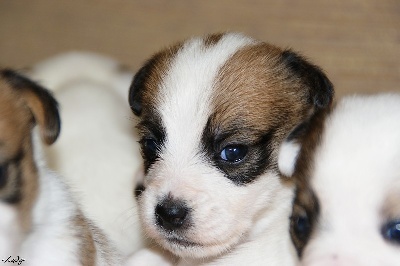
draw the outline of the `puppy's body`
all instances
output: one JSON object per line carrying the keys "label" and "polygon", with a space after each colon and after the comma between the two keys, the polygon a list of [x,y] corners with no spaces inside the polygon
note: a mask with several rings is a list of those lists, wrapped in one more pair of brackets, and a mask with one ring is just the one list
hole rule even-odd
{"label": "puppy's body", "polygon": [[141,222],[148,236],[181,259],[180,264],[238,265],[244,262],[252,264],[289,265],[294,264],[287,230],[292,192],[292,187],[281,180],[276,172],[276,156],[279,143],[293,126],[315,110],[329,105],[332,97],[332,87],[329,81],[319,69],[291,51],[286,51],[239,34],[218,34],[200,38],[194,38],[166,49],[154,55],[136,75],[131,86],[130,103],[133,112],[140,117],[139,126],[143,156],[145,160],[144,192],[139,197]]}
{"label": "puppy's body", "polygon": [[[0,221],[0,254],[2,259],[19,257],[28,265],[115,265],[120,263],[118,255],[99,230],[84,217],[69,193],[67,188],[57,175],[47,170],[41,151],[39,136],[48,144],[53,143],[58,136],[60,127],[57,107],[57,103],[47,91],[29,80],[10,70],[0,70],[0,208],[1,212]],[[32,129],[36,123],[40,129],[40,133]]]}
{"label": "puppy's body", "polygon": [[398,163],[400,156],[400,95],[387,94],[385,95],[348,97],[339,102],[330,115],[322,114],[313,118],[305,135],[287,141],[283,146],[301,145],[300,153],[295,152],[291,155],[298,158],[296,164],[286,168],[286,174],[295,178],[298,187],[293,209],[291,234],[304,265],[380,265],[391,266],[400,265],[400,168]]}
{"label": "puppy's body", "polygon": [[135,173],[142,163],[137,140],[132,135],[135,123],[132,119],[132,114],[126,103],[129,85],[134,75],[123,69],[115,60],[95,54],[84,52],[71,52],[50,58],[35,65],[30,71],[30,76],[51,89],[60,105],[60,115],[63,122],[63,131],[55,144],[45,148],[45,155],[50,168],[60,173],[67,184],[71,187],[85,215],[94,221],[116,245],[118,249],[123,255],[127,255],[142,247],[142,238],[140,234],[136,203],[132,198],[132,194]]}

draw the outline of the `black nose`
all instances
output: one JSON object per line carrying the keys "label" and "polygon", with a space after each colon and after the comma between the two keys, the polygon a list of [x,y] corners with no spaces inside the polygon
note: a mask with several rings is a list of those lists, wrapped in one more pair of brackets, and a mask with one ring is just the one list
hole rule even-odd
{"label": "black nose", "polygon": [[189,209],[184,202],[180,201],[181,200],[166,199],[156,206],[155,212],[157,224],[166,230],[171,231],[180,228],[187,223],[188,217]]}

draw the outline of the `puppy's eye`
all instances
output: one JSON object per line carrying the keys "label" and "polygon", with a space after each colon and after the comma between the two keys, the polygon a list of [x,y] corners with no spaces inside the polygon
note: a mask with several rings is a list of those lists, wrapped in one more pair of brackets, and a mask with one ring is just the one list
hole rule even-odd
{"label": "puppy's eye", "polygon": [[385,239],[396,244],[400,244],[400,220],[394,220],[396,221],[391,221],[383,226],[382,229],[382,234]]}
{"label": "puppy's eye", "polygon": [[246,156],[248,149],[246,146],[242,145],[228,145],[221,151],[220,156],[221,159],[228,162],[236,163],[240,161]]}
{"label": "puppy's eye", "polygon": [[159,146],[156,140],[154,139],[144,139],[142,140],[141,141],[141,145],[143,153],[146,158],[151,161],[156,159],[157,157],[157,153],[159,149]]}
{"label": "puppy's eye", "polygon": [[291,227],[292,231],[298,239],[299,241],[303,242],[307,241],[311,231],[311,224],[309,219],[307,215],[303,215],[301,216],[295,216],[291,218]]}

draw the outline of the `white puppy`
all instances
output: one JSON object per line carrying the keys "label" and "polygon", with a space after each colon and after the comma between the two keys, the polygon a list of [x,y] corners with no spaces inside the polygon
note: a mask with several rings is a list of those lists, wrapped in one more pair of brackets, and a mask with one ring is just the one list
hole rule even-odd
{"label": "white puppy", "polygon": [[46,144],[51,144],[57,139],[60,129],[60,123],[57,103],[48,91],[24,77],[11,70],[5,69],[0,69],[0,240],[0,257],[4,263],[14,263],[32,265],[118,265],[120,262],[117,254],[101,231],[84,216],[74,201],[65,185],[56,174],[48,170],[42,157],[40,139],[33,129],[36,124],[39,128],[41,138]]}
{"label": "white puppy", "polygon": [[30,76],[52,90],[61,108],[60,113],[63,124],[63,129],[57,142],[44,151],[49,162],[49,167],[62,174],[68,185],[72,187],[85,214],[96,222],[99,227],[115,242],[119,251],[126,256],[142,246],[142,238],[140,233],[136,203],[132,198],[132,194],[135,174],[142,162],[137,141],[133,136],[135,123],[126,99],[133,74],[123,69],[115,60],[92,53],[82,52],[72,52],[59,55],[36,64],[30,71]]}
{"label": "white puppy", "polygon": [[279,167],[285,175],[295,179],[297,186],[296,197],[294,202],[291,226],[291,235],[303,265],[370,266],[396,266],[400,264],[400,94],[385,94],[374,96],[362,96],[348,97],[340,101],[330,114],[322,112],[314,116],[307,122],[296,129],[282,146]]}
{"label": "white puppy", "polygon": [[[136,74],[131,86],[129,99],[132,110],[140,119],[139,126],[145,173],[143,191],[139,197],[140,216],[146,235],[179,258],[179,264],[237,265],[292,265],[295,261],[288,231],[293,187],[280,179],[277,169],[277,153],[279,145],[291,128],[316,109],[324,108],[330,104],[333,92],[332,85],[321,70],[290,50],[284,50],[239,34],[228,33],[211,35],[201,38],[193,38],[170,47],[154,55]],[[150,265],[150,259],[142,265]]]}

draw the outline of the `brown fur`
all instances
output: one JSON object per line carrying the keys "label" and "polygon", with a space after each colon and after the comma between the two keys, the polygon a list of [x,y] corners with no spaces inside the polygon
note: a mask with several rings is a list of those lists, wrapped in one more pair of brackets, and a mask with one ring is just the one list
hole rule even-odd
{"label": "brown fur", "polygon": [[[80,252],[79,257],[83,266],[92,266],[96,265],[96,254],[100,252],[103,256],[105,260],[108,258],[113,257],[116,252],[115,250],[111,248],[108,242],[109,241],[99,228],[79,212],[76,216],[73,222],[74,227],[73,228],[77,230],[77,237],[81,240],[80,245]],[[107,261],[111,265],[116,261]]]}
{"label": "brown fur", "polygon": [[142,102],[152,105],[156,104],[155,99],[161,82],[163,77],[167,72],[169,68],[171,61],[181,47],[183,43],[178,43],[156,54],[150,59],[146,63],[137,73],[134,78],[130,91],[129,96],[129,102],[132,109],[136,115],[141,115],[141,110]]}
{"label": "brown fur", "polygon": [[209,47],[214,45],[218,43],[221,39],[223,37],[223,33],[217,33],[215,34],[211,34],[205,37],[204,40],[204,44],[206,48],[210,48]]}
{"label": "brown fur", "polygon": [[32,114],[22,99],[22,95],[14,90],[4,79],[0,79],[0,139],[3,144],[0,150],[0,164],[8,166],[10,173],[10,180],[6,181],[9,185],[0,191],[0,195],[6,195],[10,198],[14,198],[13,202],[20,211],[21,225],[26,232],[29,228],[31,223],[31,209],[37,195],[38,182],[37,179],[37,170],[34,163],[32,147],[32,142],[30,133],[34,124]]}
{"label": "brown fur", "polygon": [[74,223],[73,222],[74,227],[77,231],[77,237],[81,240],[80,247],[80,252],[79,257],[83,266],[90,266],[95,265],[96,261],[95,257],[96,255],[96,248],[94,244],[94,241],[92,233],[87,220],[86,219],[82,214],[78,214],[75,218]]}
{"label": "brown fur", "polygon": [[265,132],[271,129],[275,129],[273,147],[275,151],[289,130],[301,121],[310,110],[307,98],[308,89],[302,81],[294,77],[281,59],[282,50],[269,44],[262,43],[243,48],[234,54],[219,71],[218,79],[215,86],[215,94],[213,100],[216,127],[220,127],[222,131],[239,130],[249,131],[246,137],[250,142],[254,142],[261,132]]}

